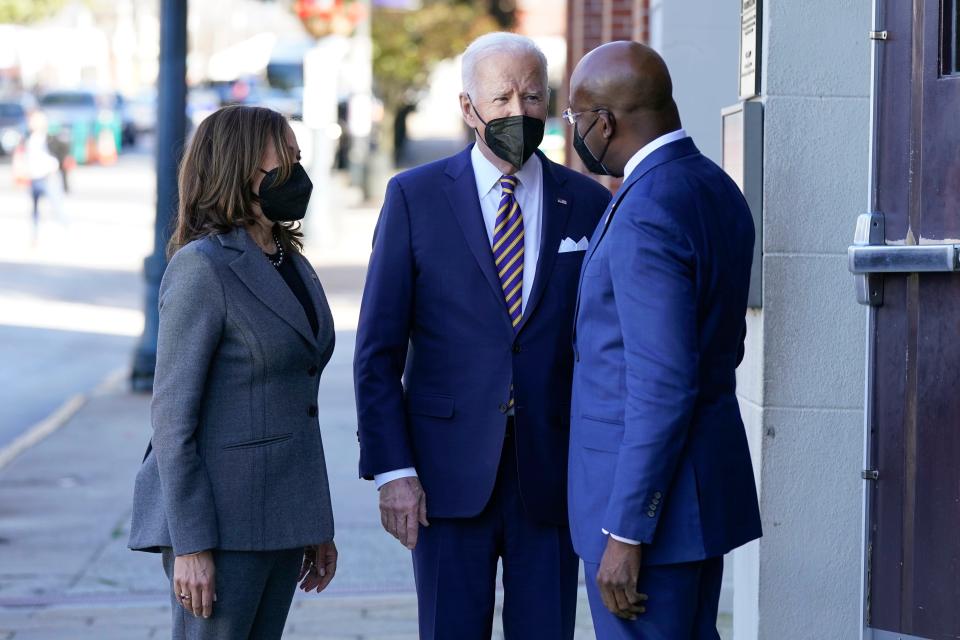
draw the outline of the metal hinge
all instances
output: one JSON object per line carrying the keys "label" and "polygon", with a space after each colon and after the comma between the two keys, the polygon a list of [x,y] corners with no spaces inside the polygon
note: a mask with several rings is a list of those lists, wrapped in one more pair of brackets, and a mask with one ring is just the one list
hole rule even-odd
{"label": "metal hinge", "polygon": [[864,480],[871,480],[875,481],[879,479],[879,474],[878,470],[873,469],[870,469],[862,471],[861,476]]}
{"label": "metal hinge", "polygon": [[884,41],[889,39],[889,33],[886,29],[881,31],[869,31],[869,38],[872,40],[882,40]]}

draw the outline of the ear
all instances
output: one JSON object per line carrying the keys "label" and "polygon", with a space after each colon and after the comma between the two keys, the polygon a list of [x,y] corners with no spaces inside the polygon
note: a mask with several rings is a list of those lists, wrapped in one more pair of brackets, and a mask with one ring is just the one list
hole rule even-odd
{"label": "ear", "polygon": [[476,116],[469,97],[465,91],[459,94],[461,110],[461,114],[467,126],[473,129],[480,128],[481,124]]}
{"label": "ear", "polygon": [[600,111],[598,114],[601,121],[601,135],[605,140],[613,137],[616,129],[616,121],[612,112],[604,111]]}

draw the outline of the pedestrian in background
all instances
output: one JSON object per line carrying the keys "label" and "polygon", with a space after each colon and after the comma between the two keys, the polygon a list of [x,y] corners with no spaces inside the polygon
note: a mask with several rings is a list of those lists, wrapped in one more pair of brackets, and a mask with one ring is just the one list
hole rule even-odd
{"label": "pedestrian in background", "polygon": [[300,151],[291,128],[280,114],[264,108],[233,106],[216,111],[198,127],[179,170],[179,214],[169,250],[172,255],[160,288],[157,358],[152,413],[153,439],[136,480],[130,548],[161,553],[172,590],[174,639],[280,639],[297,581],[305,591],[322,591],[334,576],[337,561],[331,504],[316,403],[320,374],[334,351],[334,331],[331,313],[317,275],[303,255],[298,221],[304,217],[313,185],[300,163]]}
{"label": "pedestrian in background", "polygon": [[34,112],[28,120],[29,134],[24,144],[22,169],[29,183],[32,202],[32,219],[33,237],[35,241],[39,233],[40,207],[40,200],[45,197],[49,199],[54,215],[57,219],[62,220],[61,204],[62,184],[58,183],[60,163],[52,153],[47,143],[48,125],[46,117],[41,112]]}

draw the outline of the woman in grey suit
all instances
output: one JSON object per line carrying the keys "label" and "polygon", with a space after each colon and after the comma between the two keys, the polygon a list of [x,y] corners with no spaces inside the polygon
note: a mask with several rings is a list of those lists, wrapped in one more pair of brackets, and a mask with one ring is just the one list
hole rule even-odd
{"label": "woman in grey suit", "polygon": [[168,251],[172,256],[160,287],[158,348],[152,408],[153,437],[136,480],[130,548],[161,553],[173,593],[173,638],[280,639],[297,581],[305,591],[322,591],[334,576],[337,561],[332,513],[316,403],[320,375],[335,348],[332,316],[316,274],[303,255],[298,221],[304,216],[313,186],[299,162],[299,146],[282,115],[261,107],[231,106],[215,112],[198,127],[179,171],[180,200],[177,223]]}

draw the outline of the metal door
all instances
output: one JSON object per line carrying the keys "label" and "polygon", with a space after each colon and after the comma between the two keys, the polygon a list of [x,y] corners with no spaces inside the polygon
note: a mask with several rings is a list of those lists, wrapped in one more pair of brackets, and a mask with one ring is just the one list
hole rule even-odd
{"label": "metal door", "polygon": [[870,213],[861,216],[849,257],[860,301],[870,305],[867,349],[865,506],[864,511],[864,637],[874,640],[960,638],[960,272],[960,199],[960,0],[874,0],[873,65]]}

